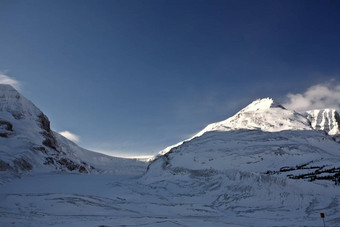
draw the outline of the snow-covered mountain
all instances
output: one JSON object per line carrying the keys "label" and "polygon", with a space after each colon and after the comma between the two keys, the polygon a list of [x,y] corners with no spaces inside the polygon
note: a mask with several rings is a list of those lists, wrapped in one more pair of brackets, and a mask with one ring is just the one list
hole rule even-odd
{"label": "snow-covered mountain", "polygon": [[[223,121],[211,124],[191,138],[161,151],[159,156],[149,165],[148,170],[143,179],[148,185],[156,187],[171,188],[173,198],[193,204],[204,203],[205,212],[212,215],[218,213],[227,213],[229,217],[244,217],[239,224],[243,223],[247,220],[264,218],[265,223],[274,223],[289,225],[298,223],[310,225],[319,218],[317,212],[327,212],[329,222],[339,225],[340,197],[340,146],[329,134],[330,128],[315,128],[315,121],[320,125],[320,121],[285,108],[270,98],[256,100],[233,116]],[[267,222],[269,219],[277,221]],[[250,225],[259,225],[254,222]]]}
{"label": "snow-covered mountain", "polygon": [[[122,176],[113,171],[108,174],[95,175],[91,174],[70,174],[71,170],[57,160],[70,160],[90,172],[105,169],[138,171],[143,167],[122,159],[116,161],[107,157],[85,150],[50,130],[47,118],[35,107],[11,88],[6,86],[7,91],[1,94],[1,130],[0,144],[2,167],[21,169],[16,160],[23,159],[35,169],[67,169],[62,173],[39,173],[0,184],[0,225],[7,226],[118,226],[122,225],[149,226],[321,226],[320,212],[325,213],[327,226],[340,226],[340,192],[339,188],[340,166],[340,144],[334,141],[333,135],[328,130],[326,120],[313,120],[310,115],[304,115],[287,109],[269,98],[256,100],[238,113],[223,121],[211,124],[191,138],[163,150],[148,167],[147,172],[141,177],[134,175]],[[76,168],[72,171],[79,172],[80,168]]]}
{"label": "snow-covered mountain", "polygon": [[316,130],[322,130],[324,131],[328,134],[334,137],[336,141],[340,142],[340,116],[338,112],[334,109],[317,109],[319,110],[315,110],[307,111],[306,115],[308,120],[311,122],[311,126]]}
{"label": "snow-covered mountain", "polygon": [[10,85],[0,84],[0,172],[6,172],[19,173],[28,171],[39,172],[62,171],[67,171],[83,173],[97,172],[109,172],[134,173],[144,171],[145,167],[145,163],[134,160],[115,158],[83,149],[59,134],[51,130],[50,126],[50,122],[46,115]]}
{"label": "snow-covered mountain", "polygon": [[203,129],[195,135],[189,139],[168,147],[161,151],[160,154],[164,154],[170,151],[171,149],[180,145],[184,142],[192,140],[194,138],[202,136],[204,133],[212,131],[224,131],[247,130],[258,130],[270,132],[276,132],[286,130],[309,130],[311,129],[309,120],[307,118],[296,112],[287,110],[281,105],[270,98],[265,98],[256,100],[243,109],[233,116],[223,121],[215,123],[210,124]]}
{"label": "snow-covered mountain", "polygon": [[[206,127],[190,139],[170,147],[160,152],[160,156],[148,168],[153,169],[159,161],[165,169],[179,168],[198,169],[213,169],[217,170],[236,169],[273,175],[285,175],[292,179],[298,179],[303,178],[311,180],[323,180],[328,179],[340,183],[340,163],[340,147],[328,134],[334,135],[336,123],[336,112],[332,111],[334,122],[323,120],[331,127],[320,126],[321,119],[315,120],[311,114],[304,116],[292,110],[288,110],[270,98],[256,100],[233,116],[223,121],[211,124]],[[326,170],[336,168],[327,175]],[[158,169],[156,173],[162,173]]]}

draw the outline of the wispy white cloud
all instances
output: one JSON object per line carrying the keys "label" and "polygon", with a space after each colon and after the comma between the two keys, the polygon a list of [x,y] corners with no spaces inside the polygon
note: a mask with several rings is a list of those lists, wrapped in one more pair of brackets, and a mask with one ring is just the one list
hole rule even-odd
{"label": "wispy white cloud", "polygon": [[59,132],[59,134],[60,134],[66,138],[74,142],[78,142],[80,141],[80,137],[75,134],[72,133],[68,131],[62,131],[64,132]]}
{"label": "wispy white cloud", "polygon": [[331,81],[326,83],[314,85],[309,88],[303,93],[293,94],[289,93],[287,96],[287,101],[283,104],[286,108],[298,111],[305,111],[315,109],[333,108],[334,109],[340,110],[340,84],[335,81]]}
{"label": "wispy white cloud", "polygon": [[21,83],[17,80],[14,78],[8,76],[3,73],[0,72],[0,84],[8,84],[16,88],[16,89],[20,89],[21,85]]}

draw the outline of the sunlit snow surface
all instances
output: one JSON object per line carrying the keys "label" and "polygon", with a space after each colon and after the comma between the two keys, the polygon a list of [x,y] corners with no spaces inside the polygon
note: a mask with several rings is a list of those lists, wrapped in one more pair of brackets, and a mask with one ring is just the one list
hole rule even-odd
{"label": "sunlit snow surface", "polygon": [[326,132],[330,135],[336,135],[340,134],[340,124],[339,126],[340,118],[339,113],[334,109],[320,109],[322,110],[317,110],[307,111],[307,117],[311,122],[311,124],[314,129],[327,131]]}
{"label": "sunlit snow surface", "polygon": [[261,99],[254,102],[227,120],[209,125],[192,138],[166,149],[147,167],[145,163],[125,159],[111,158],[85,150],[56,134],[60,149],[69,151],[66,155],[71,158],[83,160],[101,170],[83,174],[71,172],[46,172],[33,171],[21,174],[19,178],[13,178],[0,184],[0,226],[227,226],[323,226],[319,213],[326,213],[326,226],[340,226],[340,187],[332,180],[340,165],[340,145],[330,136],[323,131],[315,131],[306,117],[298,113],[285,109],[271,99]]}
{"label": "sunlit snow surface", "polygon": [[168,171],[161,173],[151,172],[143,176],[76,174],[65,173],[57,174],[36,174],[13,180],[0,186],[0,226],[151,226],[293,226],[297,225],[306,226],[318,226],[322,225],[319,215],[320,211],[326,213],[328,226],[339,226],[339,205],[340,191],[338,186],[328,182],[317,183],[313,182],[291,180],[281,176],[271,176],[232,169],[219,170],[201,170],[177,169],[176,172]]}
{"label": "sunlit snow surface", "polygon": [[[339,164],[340,154],[339,145],[319,131],[285,131],[274,133],[257,131],[240,130],[224,132],[209,132],[184,144],[153,162],[146,173],[133,174],[129,173],[91,174],[74,174],[70,173],[50,174],[33,174],[11,181],[0,186],[0,226],[117,226],[121,225],[132,226],[291,226],[318,226],[323,225],[318,213],[322,212],[326,214],[328,226],[339,226],[340,203],[340,188],[331,181],[313,181],[289,179],[286,172],[271,175],[264,172],[278,170],[284,166],[294,166],[313,161],[309,166],[324,166],[332,167]],[[308,168],[291,171],[295,174],[312,171]]]}

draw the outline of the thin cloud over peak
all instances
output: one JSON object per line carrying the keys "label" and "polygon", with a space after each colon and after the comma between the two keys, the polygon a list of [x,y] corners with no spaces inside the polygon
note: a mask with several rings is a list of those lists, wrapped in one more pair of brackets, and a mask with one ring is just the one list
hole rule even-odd
{"label": "thin cloud over peak", "polygon": [[74,142],[78,142],[80,141],[80,137],[79,136],[68,131],[63,131],[58,133],[60,134],[66,138]]}
{"label": "thin cloud over peak", "polygon": [[0,84],[8,84],[16,88],[16,89],[20,89],[21,85],[21,83],[17,80],[13,78],[8,76],[3,73],[0,72]]}
{"label": "thin cloud over peak", "polygon": [[287,94],[287,102],[283,104],[286,108],[298,111],[306,111],[314,109],[319,109],[330,108],[340,110],[340,83],[332,81],[327,83],[317,84],[309,88],[303,93],[292,94],[292,93]]}

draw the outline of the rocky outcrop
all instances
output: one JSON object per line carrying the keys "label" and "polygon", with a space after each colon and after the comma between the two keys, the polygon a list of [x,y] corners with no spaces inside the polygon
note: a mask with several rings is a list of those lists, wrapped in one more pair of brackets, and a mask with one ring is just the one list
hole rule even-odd
{"label": "rocky outcrop", "polygon": [[322,109],[320,110],[315,110],[307,111],[307,119],[311,122],[311,126],[316,130],[323,130],[329,134],[330,135],[335,135],[340,134],[340,116],[338,112],[334,109]]}
{"label": "rocky outcrop", "polygon": [[25,172],[33,170],[35,167],[40,168],[46,166],[51,169],[63,171],[76,171],[82,173],[87,173],[93,169],[90,165],[83,161],[78,159],[70,154],[70,152],[61,148],[50,126],[50,122],[47,116],[30,101],[25,98],[17,91],[9,85],[0,84],[0,137],[2,140],[0,144],[0,171],[3,172],[9,171],[14,172]]}
{"label": "rocky outcrop", "polygon": [[336,142],[340,142],[340,114],[334,109],[318,109],[320,110],[315,110],[307,111],[306,114],[307,119],[309,120],[313,129],[317,130],[321,130],[325,131],[328,135],[332,136],[333,138]]}
{"label": "rocky outcrop", "polygon": [[10,133],[11,134],[13,131],[13,126],[10,122],[3,120],[0,119],[0,137],[8,137]]}
{"label": "rocky outcrop", "polygon": [[57,142],[50,128],[50,122],[46,115],[45,116],[42,112],[38,117],[38,121],[40,125],[42,130],[41,134],[44,136],[45,139],[42,144],[52,149],[57,151],[57,146],[58,148]]}
{"label": "rocky outcrop", "polygon": [[10,164],[0,159],[0,171],[10,171],[14,169],[10,166]]}

